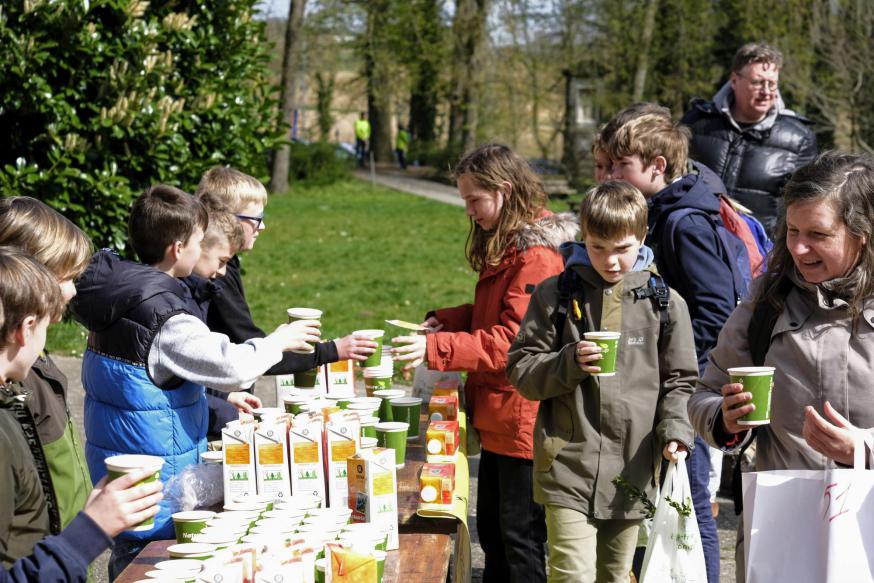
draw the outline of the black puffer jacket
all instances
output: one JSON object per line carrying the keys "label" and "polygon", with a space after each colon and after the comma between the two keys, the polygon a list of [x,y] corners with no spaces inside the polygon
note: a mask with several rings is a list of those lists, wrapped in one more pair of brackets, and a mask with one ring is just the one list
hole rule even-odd
{"label": "black puffer jacket", "polygon": [[682,122],[690,127],[693,135],[690,145],[690,156],[713,170],[723,181],[730,195],[750,209],[772,236],[778,214],[782,187],[795,170],[813,160],[817,153],[816,137],[809,125],[810,121],[787,110],[783,110],[769,116],[764,122],[741,129],[715,101],[693,100],[690,110],[684,115]]}

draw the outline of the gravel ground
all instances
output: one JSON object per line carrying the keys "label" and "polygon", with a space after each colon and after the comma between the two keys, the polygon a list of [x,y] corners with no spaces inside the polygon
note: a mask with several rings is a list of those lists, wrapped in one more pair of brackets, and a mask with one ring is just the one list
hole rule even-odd
{"label": "gravel ground", "polygon": [[[737,523],[730,499],[719,497],[720,511],[717,521],[721,546],[721,582],[732,583],[735,576],[734,553],[735,534]],[[70,410],[75,418],[80,432],[83,430],[83,404],[84,394],[80,379],[81,360],[73,357],[55,357],[56,362],[69,379],[69,392]],[[469,458],[470,468],[470,484],[471,490],[469,523],[473,545],[472,552],[473,582],[478,583],[482,581],[482,571],[484,563],[484,556],[479,546],[476,531],[476,500],[479,457]],[[273,379],[268,377],[256,383],[256,393],[262,400],[266,406],[273,406],[275,402],[275,393]],[[107,579],[106,568],[107,552],[97,560],[94,566],[95,582],[106,583]]]}

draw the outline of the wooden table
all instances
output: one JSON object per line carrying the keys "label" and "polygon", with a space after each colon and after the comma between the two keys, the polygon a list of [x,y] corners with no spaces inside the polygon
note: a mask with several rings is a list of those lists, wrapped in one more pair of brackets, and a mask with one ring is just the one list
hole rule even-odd
{"label": "wooden table", "polygon": [[[383,583],[446,583],[452,546],[450,536],[443,534],[400,534],[400,550],[388,551],[384,570]],[[154,569],[155,564],[168,558],[167,547],[176,543],[175,539],[151,542],[118,577],[114,583],[130,583],[146,578],[146,572]]]}

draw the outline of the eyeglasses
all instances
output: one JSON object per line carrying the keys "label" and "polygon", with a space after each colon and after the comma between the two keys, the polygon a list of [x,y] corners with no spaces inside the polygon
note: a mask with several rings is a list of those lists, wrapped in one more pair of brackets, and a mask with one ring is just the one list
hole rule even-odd
{"label": "eyeglasses", "polygon": [[258,230],[264,221],[264,215],[262,214],[258,216],[251,216],[238,214],[234,215],[239,219],[244,220],[250,220],[254,222],[254,226],[256,231]]}
{"label": "eyeglasses", "polygon": [[754,80],[739,73],[735,73],[740,77],[746,79],[749,83],[751,87],[757,91],[761,91],[766,88],[769,92],[774,93],[778,90],[778,81],[758,79]]}

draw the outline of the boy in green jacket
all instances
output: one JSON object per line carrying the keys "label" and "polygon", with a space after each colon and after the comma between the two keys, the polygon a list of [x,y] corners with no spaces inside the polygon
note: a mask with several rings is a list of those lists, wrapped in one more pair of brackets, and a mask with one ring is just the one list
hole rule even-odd
{"label": "boy in green jacket", "polygon": [[[509,351],[508,377],[524,397],[541,402],[534,434],[534,500],[546,507],[550,581],[628,581],[639,526],[646,513],[642,502],[614,486],[613,479],[619,476],[654,500],[661,459],[676,460],[693,442],[694,434],[685,411],[699,371],[686,301],[664,285],[653,264],[653,252],[643,244],[647,229],[647,203],[640,191],[625,182],[607,181],[589,191],[581,204],[580,221],[583,243],[564,243],[565,274],[545,280],[536,288],[516,339]],[[602,352],[598,344],[582,339],[585,331],[621,331],[615,376],[597,376]]]}

